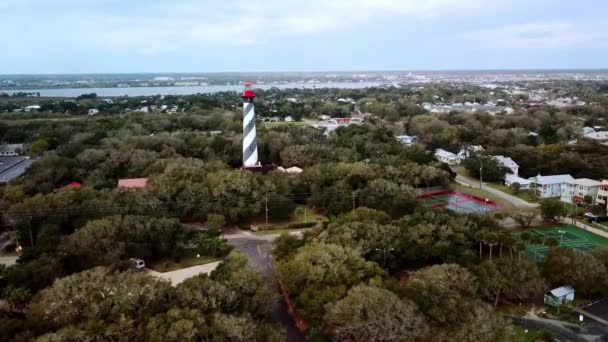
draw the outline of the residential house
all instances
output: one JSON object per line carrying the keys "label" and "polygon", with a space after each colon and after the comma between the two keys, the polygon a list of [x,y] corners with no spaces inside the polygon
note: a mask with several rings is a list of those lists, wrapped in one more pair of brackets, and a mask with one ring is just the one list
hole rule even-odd
{"label": "residential house", "polygon": [[462,148],[458,154],[457,154],[461,161],[485,151],[485,149],[480,145],[474,145],[472,146],[467,146]]}
{"label": "residential house", "polygon": [[587,197],[591,198],[591,204],[595,203],[597,196],[599,187],[601,183],[597,181],[591,179],[585,178],[580,179],[575,179],[571,182],[567,182],[562,185],[561,201],[569,203],[585,203],[585,198]]}
{"label": "residential house", "polygon": [[417,143],[418,139],[418,137],[416,136],[402,135],[394,137],[402,144],[408,146],[412,146]]}
{"label": "residential house", "polygon": [[286,116],[284,120],[286,122],[292,122],[295,120],[290,116]]}
{"label": "residential house", "polygon": [[514,183],[518,183],[520,186],[520,190],[529,190],[534,182],[534,179],[525,179],[511,173],[507,173],[505,177],[505,185],[511,188]]}
{"label": "residential house", "polygon": [[457,155],[453,153],[439,148],[440,149],[436,149],[435,154],[435,158],[441,162],[446,163],[450,165],[455,165],[460,163],[460,159]]}
{"label": "residential house", "polygon": [[97,109],[89,109],[88,111],[88,115],[90,116],[94,116],[98,114],[99,114],[99,110]]}
{"label": "residential house", "polygon": [[561,198],[562,194],[562,185],[565,183],[571,183],[575,180],[572,176],[568,175],[562,175],[544,176],[538,175],[534,181],[536,185],[536,190],[538,198]]}
{"label": "residential house", "polygon": [[323,121],[326,121],[332,118],[330,117],[332,116],[326,115],[325,114],[318,117]]}
{"label": "residential house", "polygon": [[25,151],[24,146],[23,144],[7,144],[1,145],[0,143],[0,157],[5,157],[18,156],[23,155]]}
{"label": "residential house", "polygon": [[598,185],[598,190],[596,198],[596,204],[601,205],[606,209],[604,210],[608,211],[608,180],[602,180],[599,186]]}
{"label": "residential house", "polygon": [[511,171],[511,173],[517,176],[519,171],[519,165],[514,161],[511,158],[500,155],[498,155],[493,157],[494,159],[498,161],[498,163],[507,168]]}

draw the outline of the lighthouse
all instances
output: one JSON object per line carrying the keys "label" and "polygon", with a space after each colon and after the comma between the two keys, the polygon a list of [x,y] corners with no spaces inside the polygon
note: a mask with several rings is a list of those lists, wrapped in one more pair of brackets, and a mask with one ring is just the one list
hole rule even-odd
{"label": "lighthouse", "polygon": [[252,82],[249,81],[245,82],[245,88],[242,94],[243,102],[243,167],[253,167],[258,166],[258,154],[256,134],[256,120],[254,106],[255,93],[251,89]]}

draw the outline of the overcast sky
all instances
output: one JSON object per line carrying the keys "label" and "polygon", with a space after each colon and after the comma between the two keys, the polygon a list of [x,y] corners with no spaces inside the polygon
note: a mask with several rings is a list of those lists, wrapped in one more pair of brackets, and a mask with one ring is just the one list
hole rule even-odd
{"label": "overcast sky", "polygon": [[608,68],[608,0],[265,0],[0,0],[0,30],[3,34],[0,52],[0,73],[214,72],[231,71],[401,70],[576,68]]}

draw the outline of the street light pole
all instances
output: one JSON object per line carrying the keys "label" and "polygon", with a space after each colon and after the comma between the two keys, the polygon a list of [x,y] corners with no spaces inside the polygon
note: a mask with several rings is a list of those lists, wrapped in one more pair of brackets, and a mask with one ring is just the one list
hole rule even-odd
{"label": "street light pole", "polygon": [[566,231],[560,230],[558,232],[560,235],[560,242],[559,247],[561,247],[563,242],[563,236],[565,232]]}
{"label": "street light pole", "polygon": [[486,198],[484,202],[484,214],[488,213],[487,212],[487,204],[489,200],[489,199]]}

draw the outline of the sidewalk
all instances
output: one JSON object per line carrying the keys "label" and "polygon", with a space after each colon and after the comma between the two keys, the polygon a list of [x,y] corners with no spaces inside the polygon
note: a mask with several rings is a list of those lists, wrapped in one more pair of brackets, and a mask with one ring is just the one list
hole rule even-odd
{"label": "sidewalk", "polygon": [[[575,226],[579,228],[600,236],[605,237],[603,238],[608,238],[608,232],[605,231],[585,224],[576,220]],[[564,224],[568,224],[571,225],[572,223],[570,219],[568,219],[564,218],[563,220]]]}

